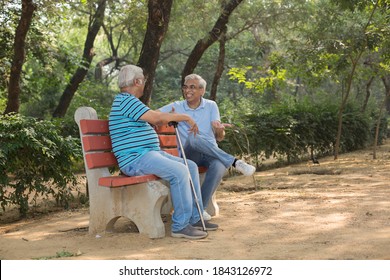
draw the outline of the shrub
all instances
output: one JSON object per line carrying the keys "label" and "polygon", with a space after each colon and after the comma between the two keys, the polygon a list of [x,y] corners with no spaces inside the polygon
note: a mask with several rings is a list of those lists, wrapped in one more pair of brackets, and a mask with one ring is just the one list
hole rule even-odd
{"label": "shrub", "polygon": [[[315,104],[308,102],[286,104],[276,104],[265,110],[254,110],[250,113],[239,115],[241,122],[236,128],[227,131],[226,140],[221,145],[223,149],[237,155],[251,156],[258,165],[258,158],[264,159],[272,156],[292,162],[298,161],[311,155],[320,156],[333,154],[338,126],[338,105],[333,102],[323,102]],[[377,116],[372,113],[362,113],[359,107],[348,103],[343,114],[342,132],[340,142],[340,152],[347,152],[361,149],[373,143]],[[380,127],[379,142],[380,144],[386,135],[387,123],[384,117]]]}
{"label": "shrub", "polygon": [[1,206],[4,211],[7,205],[18,205],[20,213],[22,217],[26,215],[29,208],[29,200],[35,201],[40,196],[47,198],[52,197],[56,200],[57,204],[67,207],[72,196],[71,192],[76,184],[76,178],[72,171],[73,161],[82,158],[79,140],[71,137],[64,137],[60,135],[59,128],[49,121],[39,121],[36,119],[22,116],[18,114],[5,115],[0,116],[0,196]]}

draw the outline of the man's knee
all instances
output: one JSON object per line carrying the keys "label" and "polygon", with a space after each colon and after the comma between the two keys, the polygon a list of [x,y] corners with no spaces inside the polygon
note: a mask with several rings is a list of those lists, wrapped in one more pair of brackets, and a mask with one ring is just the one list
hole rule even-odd
{"label": "man's knee", "polygon": [[175,177],[180,178],[187,176],[188,176],[187,168],[184,163],[177,162],[173,162],[174,165],[170,167],[165,169],[166,172],[171,174],[171,175]]}
{"label": "man's knee", "polygon": [[190,169],[198,169],[198,166],[197,165],[193,160],[187,159],[187,162]]}

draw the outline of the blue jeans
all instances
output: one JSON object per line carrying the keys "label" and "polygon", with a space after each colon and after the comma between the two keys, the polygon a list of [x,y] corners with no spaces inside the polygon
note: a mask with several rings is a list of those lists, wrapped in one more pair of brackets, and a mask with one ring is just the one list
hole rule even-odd
{"label": "blue jeans", "polygon": [[219,185],[222,178],[226,171],[233,163],[235,158],[218,147],[217,143],[211,143],[200,134],[195,135],[190,133],[184,146],[184,151],[187,158],[195,162],[199,166],[204,166],[208,168],[201,188],[202,198],[204,208],[207,208],[213,194]]}
{"label": "blue jeans", "polygon": [[[176,157],[162,151],[150,151],[134,162],[122,169],[122,172],[128,176],[133,176],[150,174],[154,174],[170,183],[170,188],[171,198],[174,210],[172,218],[172,231],[178,231],[184,228],[189,224],[197,223],[200,219],[199,213],[193,196],[192,189],[190,184],[188,171],[182,158]],[[203,211],[203,206],[201,198],[198,167],[194,162],[188,160],[188,164],[194,187],[201,211]]]}

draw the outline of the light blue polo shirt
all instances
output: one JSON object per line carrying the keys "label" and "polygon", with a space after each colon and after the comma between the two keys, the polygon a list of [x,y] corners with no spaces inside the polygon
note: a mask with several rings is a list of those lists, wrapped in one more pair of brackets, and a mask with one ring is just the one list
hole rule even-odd
{"label": "light blue polo shirt", "polygon": [[[175,109],[175,113],[179,113],[188,115],[192,117],[197,124],[199,129],[199,134],[203,135],[212,143],[216,144],[216,140],[212,129],[211,122],[215,120],[220,121],[220,115],[218,107],[215,101],[209,100],[201,97],[201,102],[200,106],[195,109],[189,107],[186,100],[178,101],[169,104],[164,106],[159,109],[162,112],[171,112],[173,106]],[[187,122],[179,122],[178,128],[183,145],[185,145],[188,135],[190,127]]]}

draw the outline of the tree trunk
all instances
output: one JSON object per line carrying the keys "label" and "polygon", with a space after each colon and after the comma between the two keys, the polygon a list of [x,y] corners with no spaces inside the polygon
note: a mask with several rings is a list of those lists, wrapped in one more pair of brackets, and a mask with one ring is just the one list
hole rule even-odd
{"label": "tree trunk", "polygon": [[[355,61],[352,57],[351,59],[352,65],[351,73],[350,73],[348,78],[347,79],[347,88],[345,96],[342,97],[342,101],[339,109],[338,118],[338,128],[334,152],[334,160],[338,159],[339,148],[340,144],[342,130],[342,126],[343,112],[349,96],[351,90],[353,78],[355,73],[358,62],[360,59],[364,51],[364,48],[360,50],[356,56]],[[365,33],[370,23],[378,5],[379,1],[377,1],[371,12],[371,13],[366,25],[363,30],[363,33]]]}
{"label": "tree trunk", "polygon": [[371,95],[371,86],[373,81],[375,77],[373,75],[369,80],[366,85],[366,95],[365,100],[363,104],[362,109],[362,110],[360,111],[365,112],[369,99]]}
{"label": "tree trunk", "polygon": [[207,36],[199,40],[192,51],[190,55],[182,72],[182,85],[184,82],[184,77],[192,73],[196,67],[204,52],[215,42],[220,39],[220,36],[226,32],[229,17],[234,10],[243,0],[229,0],[226,4],[222,4],[222,9],[221,13],[214,26]]}
{"label": "tree trunk", "polygon": [[218,85],[224,69],[225,53],[225,47],[226,39],[225,35],[222,35],[220,41],[219,54],[216,72],[211,86],[210,95],[210,99],[216,101]]}
{"label": "tree trunk", "polygon": [[338,159],[339,149],[341,139],[342,129],[343,114],[349,95],[351,91],[352,83],[356,68],[358,62],[363,52],[362,50],[357,56],[356,60],[352,60],[352,69],[347,79],[347,88],[345,94],[342,98],[342,101],[339,109],[338,116],[338,128],[334,152],[334,160]]}
{"label": "tree trunk", "polygon": [[53,114],[53,117],[64,117],[69,107],[71,101],[73,97],[79,86],[84,79],[87,73],[93,58],[94,54],[93,49],[94,41],[103,23],[106,5],[106,0],[101,0],[98,4],[95,14],[91,18],[89,25],[88,31],[84,47],[83,55],[81,64],[72,77],[69,84],[67,85]]}
{"label": "tree trunk", "polygon": [[104,23],[102,26],[107,38],[111,51],[111,56],[102,60],[96,64],[95,69],[95,80],[98,82],[103,82],[104,77],[103,76],[103,67],[115,61],[115,66],[113,67],[111,72],[115,69],[117,69],[121,60],[118,56],[118,51],[123,33],[120,34],[117,45],[115,46],[113,39],[112,28],[108,29]]}
{"label": "tree trunk", "polygon": [[380,126],[381,124],[382,113],[385,106],[388,102],[388,100],[390,96],[390,75],[382,77],[382,80],[384,84],[385,88],[385,96],[383,102],[383,103],[380,107],[380,109],[377,121],[376,128],[374,144],[373,151],[373,159],[376,159],[376,152],[378,143]]}
{"label": "tree trunk", "polygon": [[383,76],[382,79],[383,83],[384,83],[386,95],[390,96],[390,73],[389,75]]}
{"label": "tree trunk", "polygon": [[[384,84],[386,92],[387,95],[390,96],[390,75],[389,75],[382,77],[382,80]],[[388,98],[386,104],[386,108],[388,113],[390,114],[390,98]]]}
{"label": "tree trunk", "polygon": [[95,74],[94,72],[95,80],[98,82],[102,83],[104,78],[103,75],[103,70],[104,66],[105,66],[115,61],[118,61],[118,57],[111,56],[111,57],[104,59],[97,63],[95,67]]}
{"label": "tree trunk", "polygon": [[30,27],[36,6],[32,0],[22,0],[22,11],[20,20],[18,25],[16,29],[13,50],[14,48],[14,54],[11,67],[9,83],[8,90],[8,99],[6,108],[4,114],[15,112],[19,112],[20,102],[19,98],[20,94],[20,80],[22,71],[22,67],[24,63],[25,59],[25,43],[27,34]]}
{"label": "tree trunk", "polygon": [[148,18],[146,34],[145,35],[138,64],[144,70],[144,74],[147,79],[143,95],[140,99],[143,103],[148,105],[150,103],[152,87],[156,69],[160,53],[160,49],[166,33],[168,29],[172,4],[173,0],[148,0]]}

